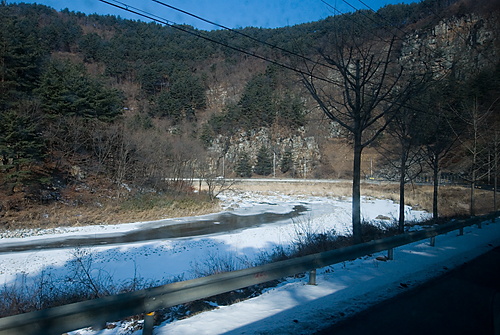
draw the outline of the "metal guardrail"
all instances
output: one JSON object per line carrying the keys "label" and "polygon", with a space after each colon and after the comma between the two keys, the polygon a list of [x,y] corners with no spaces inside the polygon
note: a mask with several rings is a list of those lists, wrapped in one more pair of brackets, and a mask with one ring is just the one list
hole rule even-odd
{"label": "metal guardrail", "polygon": [[3,318],[0,319],[0,335],[29,335],[33,334],[58,335],[69,331],[86,327],[102,325],[109,321],[119,320],[130,316],[149,312],[208,297],[246,287],[305,272],[310,271],[309,283],[315,284],[315,277],[316,269],[386,250],[389,250],[389,259],[392,259],[393,249],[400,246],[429,238],[433,247],[436,236],[455,230],[459,230],[462,236],[464,227],[476,224],[480,227],[482,222],[497,217],[500,213],[491,214],[466,220],[459,220],[429,229],[407,233],[352,246],[241,270],[208,276],[191,280],[169,284],[149,289],[111,296]]}

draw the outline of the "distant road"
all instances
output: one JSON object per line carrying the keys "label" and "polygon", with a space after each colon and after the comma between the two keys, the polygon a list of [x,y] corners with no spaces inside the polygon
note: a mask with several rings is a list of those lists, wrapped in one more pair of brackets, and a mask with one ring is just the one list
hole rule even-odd
{"label": "distant road", "polygon": [[238,178],[234,179],[226,179],[226,180],[239,182],[244,183],[304,183],[308,184],[321,183],[344,183],[342,182],[352,183],[352,180],[346,180],[324,179],[308,179],[290,178],[286,179],[274,178]]}
{"label": "distant road", "polygon": [[[322,183],[327,184],[344,183],[348,183],[352,184],[352,179],[312,179],[290,178],[229,178],[225,178],[223,179],[229,182],[242,183],[280,183],[290,183],[313,184],[320,184]],[[379,184],[380,183],[388,184],[399,183],[385,180],[365,179],[361,179],[361,183]],[[200,182],[200,180],[200,178],[193,178],[192,181],[195,182]],[[201,179],[202,183],[206,179]]]}
{"label": "distant road", "polygon": [[[225,178],[225,180],[230,182],[245,183],[304,183],[308,184],[321,183],[352,183],[352,179],[312,179],[290,178],[236,178]],[[395,183],[395,182],[383,180],[378,180],[362,179],[361,182],[364,183]],[[192,181],[195,182],[199,182],[200,178],[193,178]],[[201,179],[202,183],[206,179]]]}

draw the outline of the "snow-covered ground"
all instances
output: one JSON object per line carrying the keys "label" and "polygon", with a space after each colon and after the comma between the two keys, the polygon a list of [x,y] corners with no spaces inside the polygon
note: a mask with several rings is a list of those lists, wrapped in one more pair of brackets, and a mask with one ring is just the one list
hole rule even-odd
{"label": "snow-covered ground", "polygon": [[[199,314],[187,319],[167,323],[155,328],[154,334],[309,334],[384,299],[388,298],[405,289],[436,276],[481,254],[500,244],[500,224],[489,224],[480,229],[473,227],[465,229],[464,236],[459,236],[454,232],[436,238],[436,247],[430,247],[427,240],[396,249],[394,253],[395,260],[386,262],[376,260],[378,254],[320,269],[318,273],[316,286],[306,285],[308,278],[290,278],[275,288],[266,290],[263,295],[229,306],[221,306],[215,310]],[[42,273],[61,278],[70,274],[70,261],[79,255],[92,255],[92,268],[96,271],[106,271],[116,282],[130,280],[135,277],[160,282],[180,276],[187,280],[193,276],[196,266],[202,266],[209,257],[231,255],[252,263],[264,252],[269,252],[278,246],[286,246],[305,229],[316,232],[334,231],[340,234],[350,233],[350,221],[351,203],[349,199],[337,199],[329,197],[291,197],[280,194],[228,193],[221,197],[225,208],[239,215],[251,215],[265,212],[286,213],[296,205],[306,206],[309,210],[298,218],[224,234],[217,234],[197,237],[143,242],[79,249],[42,250],[0,254],[0,283],[8,286],[23,280],[37,279]],[[375,218],[383,216],[394,218],[398,217],[398,205],[386,200],[364,199],[362,205],[362,215],[365,220],[388,223]],[[104,226],[64,229],[57,230],[57,236],[72,236],[76,234],[104,234],[159,225],[161,221],[115,226]],[[112,335],[129,333],[124,326],[93,332],[89,330],[77,330],[71,334],[101,334]],[[53,231],[47,231],[53,235],[37,232],[37,236],[30,236],[28,231],[23,238],[2,238],[0,243],[9,243],[29,239],[50,238],[55,235]],[[407,219],[415,221],[426,218],[429,214],[406,208]]]}

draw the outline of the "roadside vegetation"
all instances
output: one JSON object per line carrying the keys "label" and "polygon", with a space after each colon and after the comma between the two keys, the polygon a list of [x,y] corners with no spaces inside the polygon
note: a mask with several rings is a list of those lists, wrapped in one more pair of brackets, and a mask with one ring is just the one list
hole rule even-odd
{"label": "roadside vegetation", "polygon": [[220,206],[217,199],[211,199],[207,192],[181,191],[160,192],[132,190],[124,192],[118,199],[114,190],[72,186],[64,189],[58,196],[59,200],[41,206],[37,204],[29,204],[16,208],[9,207],[9,200],[5,201],[7,207],[2,214],[0,230],[47,228],[126,223],[142,221],[158,220],[169,218],[201,215],[220,211]]}
{"label": "roadside vegetation", "polygon": [[[310,226],[310,222],[306,217],[293,221],[296,228],[294,240],[288,245],[283,245],[268,253],[263,252],[257,260],[252,261],[245,257],[240,257],[234,253],[218,254],[209,254],[202,263],[194,263],[190,272],[183,276],[159,280],[144,278],[135,272],[134,277],[126,280],[117,282],[104,266],[93,260],[96,255],[92,248],[74,248],[72,260],[66,265],[69,270],[67,276],[59,277],[48,271],[43,272],[36,278],[29,278],[25,275],[21,276],[13,285],[5,285],[0,288],[0,317],[25,313],[63,305],[75,302],[100,298],[105,296],[145,289],[174,282],[242,269],[347,246],[353,244],[352,235],[346,236],[340,236],[334,231],[313,231]],[[213,309],[220,305],[229,305],[261,294],[265,288],[277,285],[279,281],[270,282],[227,293],[159,311],[156,316],[158,322],[184,318],[205,310]],[[382,226],[369,223],[362,223],[367,237],[371,239],[394,235],[397,231],[393,225]],[[144,316],[137,316],[138,320]]]}
{"label": "roadside vegetation", "polygon": [[[188,273],[180,277],[157,279],[144,278],[135,272],[134,277],[121,281],[116,281],[103,265],[95,261],[95,254],[92,248],[74,248],[73,259],[66,265],[69,270],[66,276],[60,277],[47,271],[42,272],[37,278],[29,278],[25,275],[20,277],[13,285],[5,285],[0,288],[0,317],[19,314],[101,297],[144,289],[184,280],[232,271],[340,248],[356,244],[352,235],[340,235],[334,230],[319,231],[312,227],[311,221],[306,215],[292,220],[296,231],[291,244],[278,246],[270,252],[263,252],[254,261],[234,253],[210,254],[200,263],[195,262]],[[260,295],[266,288],[278,285],[280,281],[276,280],[263,284],[257,285],[161,310],[155,312],[155,324],[187,318],[198,313],[239,302]],[[142,212],[168,206],[186,207],[192,209],[196,198],[176,200],[154,195],[138,195],[122,202],[122,206],[128,210]],[[291,185],[277,184],[275,189],[285,188],[289,194],[309,196],[332,196],[333,189],[337,190],[339,199],[345,197],[340,190],[348,189],[349,183],[340,183],[331,187],[314,185]],[[394,219],[385,224],[366,222],[362,222],[363,240],[369,240],[382,238],[398,234],[398,222]],[[108,323],[106,327],[122,326],[131,331],[141,329],[144,315],[137,315],[120,324]],[[392,188],[397,197],[397,185],[372,185],[374,198],[378,191],[388,195]],[[252,189],[252,192],[258,192],[262,185],[237,185],[234,192]],[[408,229],[415,224],[420,226],[433,225],[433,221],[428,222],[408,223]],[[453,187],[450,194],[458,195],[460,187]],[[298,278],[307,275],[298,273]],[[433,190],[428,186],[427,194]],[[307,193],[310,188],[316,190]]]}
{"label": "roadside vegetation", "polygon": [[[215,185],[207,191],[211,202],[219,190],[213,181],[220,177],[251,176],[309,178],[352,178],[353,203],[359,200],[359,181],[369,176],[400,182],[400,198],[417,173],[452,174],[471,187],[469,214],[480,213],[482,204],[475,192],[477,185],[494,185],[497,178],[500,69],[498,61],[498,4],[484,0],[424,0],[418,3],[383,6],[377,12],[363,10],[283,29],[239,28],[240,34],[223,30],[205,31],[206,35],[275,61],[274,65],[175,29],[150,22],[131,21],[112,16],[87,15],[66,10],[58,11],[43,5],[1,2],[0,7],[0,42],[2,46],[0,78],[0,228],[94,224],[197,214],[212,210],[202,195],[193,206],[177,205],[184,195],[188,200],[198,185],[183,185],[183,179],[201,178]],[[165,211],[159,215],[122,208],[138,194],[167,196]],[[448,38],[431,38],[439,24],[447,24]],[[436,184],[432,212],[436,219],[447,209],[438,205]],[[364,120],[363,126],[354,120],[358,117]],[[352,87],[358,82],[366,86]]]}
{"label": "roadside vegetation", "polygon": [[[61,193],[59,201],[40,206],[36,205],[11,209],[3,212],[1,230],[31,229],[126,223],[156,220],[178,217],[194,216],[218,212],[222,209],[218,199],[209,195],[209,189],[218,181],[214,179],[209,184],[203,182],[200,189],[196,184],[196,191],[192,186],[188,192],[126,192],[117,200],[115,191],[106,189],[101,190],[71,187]],[[260,192],[264,194],[276,192],[286,195],[302,195],[325,196],[337,198],[351,198],[351,183],[347,181],[340,181],[336,183],[301,184],[289,183],[228,183],[226,190],[237,192]],[[441,185],[439,203],[442,218],[465,216],[469,214],[470,204],[470,188],[457,185]],[[419,210],[432,212],[432,197],[433,189],[431,185],[406,185],[405,204]],[[364,183],[362,189],[362,197],[378,199],[387,199],[399,204],[399,185],[385,182]],[[486,214],[494,210],[494,194],[491,190],[476,189],[476,215]]]}
{"label": "roadside vegetation", "polygon": [[[386,199],[434,214],[434,224],[449,218],[483,214],[497,209],[496,193],[499,161],[500,66],[498,55],[498,4],[484,0],[424,0],[418,3],[385,6],[377,12],[360,11],[284,29],[241,28],[252,40],[218,29],[207,34],[300,70],[298,74],[208,42],[169,27],[113,17],[54,10],[43,5],[1,2],[0,7],[0,186],[0,231],[123,223],[199,215],[221,211],[217,195],[228,190],[351,198],[355,206],[353,216],[353,236],[340,236],[334,231],[311,231],[307,221],[296,221],[296,237],[292,244],[280,246],[253,262],[233,254],[209,255],[205,263],[193,265],[191,276],[205,276],[324,251],[404,232],[404,217],[383,227],[359,220],[360,202],[364,199]],[[68,277],[58,278],[47,271],[27,285],[28,277],[0,289],[0,317],[156,286],[186,278],[173,278],[157,281],[137,276],[121,283],[93,262],[92,249],[75,249]],[[158,321],[177,319],[259,294],[266,286],[260,285],[158,312]],[[290,183],[234,184],[224,177],[269,176],[276,171],[277,177],[339,179],[352,182],[297,184]],[[445,21],[448,39],[441,46],[439,38],[427,38]],[[460,184],[439,184],[439,174],[454,175]],[[456,29],[455,22],[472,22],[474,14],[482,18],[473,27]],[[417,175],[432,175],[434,184],[416,184]],[[294,52],[295,56],[281,54],[266,42]],[[313,138],[318,147],[309,148],[305,138]],[[323,60],[308,65],[306,58]],[[374,32],[385,38],[373,40]]]}

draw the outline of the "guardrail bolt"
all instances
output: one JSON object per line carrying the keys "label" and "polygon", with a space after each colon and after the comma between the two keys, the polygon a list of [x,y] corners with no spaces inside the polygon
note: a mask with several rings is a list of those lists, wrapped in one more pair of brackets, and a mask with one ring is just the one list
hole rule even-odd
{"label": "guardrail bolt", "polygon": [[388,249],[388,254],[387,259],[390,260],[394,260],[394,250],[395,249],[392,248]]}
{"label": "guardrail bolt", "polygon": [[314,269],[309,272],[309,280],[308,285],[317,285],[316,282],[316,269]]}
{"label": "guardrail bolt", "polygon": [[154,318],[154,312],[150,312],[152,313],[145,314],[144,319],[144,325],[142,334],[145,335],[151,335],[153,334]]}

